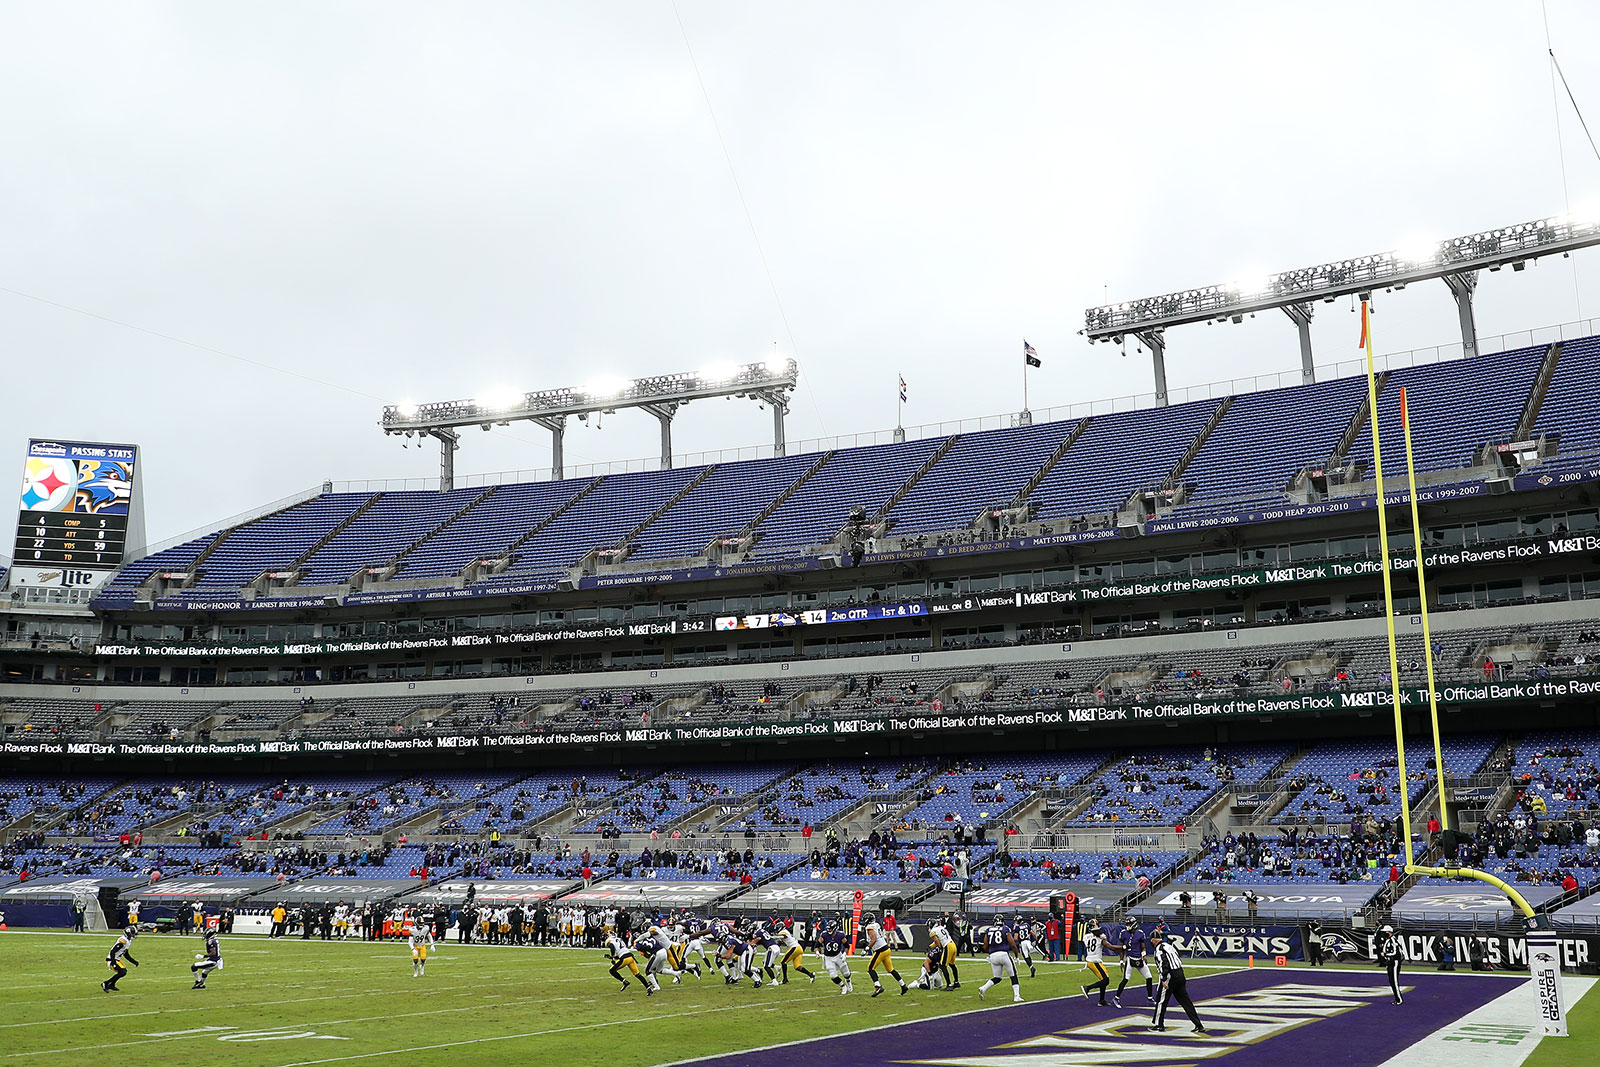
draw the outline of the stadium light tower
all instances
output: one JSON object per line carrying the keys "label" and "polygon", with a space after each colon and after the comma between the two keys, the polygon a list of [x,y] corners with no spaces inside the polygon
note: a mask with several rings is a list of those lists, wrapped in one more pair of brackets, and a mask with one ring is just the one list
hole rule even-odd
{"label": "stadium light tower", "polygon": [[1497,271],[1507,265],[1520,272],[1531,261],[1600,244],[1600,212],[1583,217],[1559,216],[1485,231],[1411,249],[1374,254],[1274,274],[1261,279],[1195,288],[1086,310],[1084,334],[1090,342],[1105,341],[1120,344],[1128,335],[1137,338],[1151,350],[1158,403],[1166,405],[1168,392],[1165,368],[1165,331],[1170,327],[1201,322],[1238,322],[1261,310],[1282,310],[1295,324],[1299,333],[1303,383],[1315,381],[1309,325],[1317,302],[1353,294],[1366,298],[1377,290],[1399,290],[1416,281],[1443,280],[1454,296],[1465,355],[1478,354],[1472,299],[1482,270]]}
{"label": "stadium light tower", "polygon": [[493,390],[476,399],[384,406],[380,425],[386,435],[432,437],[441,443],[440,491],[453,489],[454,452],[459,448],[459,429],[476,425],[484,430],[518,421],[532,422],[549,430],[552,436],[552,470],[554,478],[564,477],[564,430],[569,416],[585,419],[591,414],[609,414],[623,408],[640,408],[660,420],[662,469],[672,467],[671,421],[679,408],[692,401],[720,397],[754,399],[773,408],[775,455],[785,455],[785,421],[789,398],[797,384],[798,366],[793,358],[778,358],[762,362],[714,365],[698,371],[627,379],[603,376],[581,386],[525,392]]}

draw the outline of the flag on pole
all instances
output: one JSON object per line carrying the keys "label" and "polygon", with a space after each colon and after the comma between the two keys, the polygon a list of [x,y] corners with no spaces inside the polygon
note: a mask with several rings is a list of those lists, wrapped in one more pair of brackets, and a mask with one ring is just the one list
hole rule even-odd
{"label": "flag on pole", "polygon": [[1024,339],[1024,349],[1025,365],[1036,368],[1042,366],[1042,362],[1039,357],[1034,347],[1032,346]]}
{"label": "flag on pole", "polygon": [[899,400],[903,403],[907,401],[907,383],[902,374],[899,378]]}
{"label": "flag on pole", "polygon": [[1368,323],[1369,310],[1367,301],[1363,300],[1361,306],[1361,332],[1360,341],[1358,347],[1363,350],[1367,347],[1369,334],[1369,321]]}

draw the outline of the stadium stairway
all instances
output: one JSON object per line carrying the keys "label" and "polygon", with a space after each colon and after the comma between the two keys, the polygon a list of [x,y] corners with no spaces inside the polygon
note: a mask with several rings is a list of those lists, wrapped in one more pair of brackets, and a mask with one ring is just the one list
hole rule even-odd
{"label": "stadium stairway", "polygon": [[382,491],[374,494],[293,560],[286,570],[299,571],[308,560],[372,508],[386,495]]}
{"label": "stadium stairway", "polygon": [[1062,440],[1055,450],[1021,488],[1011,502],[1013,507],[1019,507],[1027,503],[1029,496],[1065,456],[1071,448],[1081,437],[1092,421],[1092,415],[1079,420],[1068,435]]}
{"label": "stadium stairway", "polygon": [[468,582],[485,580],[505,570],[515,562],[519,551],[542,532],[549,527],[600,486],[607,476],[602,475],[591,480],[580,490],[516,539],[501,552],[498,559],[486,569],[489,573],[475,572],[470,564],[464,576]]}
{"label": "stadium stairway", "polygon": [[739,532],[737,536],[747,547],[761,524],[804,485],[820,472],[834,456],[838,450],[830,449],[820,455],[819,458],[774,499],[758,512]]}
{"label": "stadium stairway", "polygon": [[1538,372],[1520,418],[1513,432],[1512,441],[1528,440],[1535,431],[1539,414],[1558,365],[1564,346],[1563,342],[1557,341],[1550,345]]}
{"label": "stadium stairway", "polygon": [[[1326,469],[1333,470],[1344,466],[1345,459],[1366,430],[1372,416],[1370,394],[1363,394],[1358,405],[1327,463]],[[1381,398],[1384,389],[1391,376],[1391,372],[1386,370],[1377,375],[1375,387],[1377,393]]]}
{"label": "stadium stairway", "polygon": [[627,547],[654,522],[693,491],[719,468],[720,464],[714,463],[706,466],[692,479],[674,493],[642,521],[616,542],[613,548],[622,549]]}
{"label": "stadium stairway", "polygon": [[374,560],[370,566],[386,568],[387,576],[392,576],[404,567],[404,562],[408,556],[429,542],[492,496],[501,486],[492,485],[483,492],[428,531],[398,551],[388,560],[380,562]]}
{"label": "stadium stairway", "polygon": [[944,458],[960,439],[962,435],[958,433],[945,439],[920,467],[884,502],[870,518],[870,524],[875,525],[883,521],[890,513],[893,507],[898,503]]}
{"label": "stadium stairway", "polygon": [[1222,400],[1186,450],[1176,462],[1171,472],[1162,483],[1161,488],[1165,490],[1172,490],[1181,486],[1183,473],[1199,453],[1233,405],[1234,398],[1230,395]]}

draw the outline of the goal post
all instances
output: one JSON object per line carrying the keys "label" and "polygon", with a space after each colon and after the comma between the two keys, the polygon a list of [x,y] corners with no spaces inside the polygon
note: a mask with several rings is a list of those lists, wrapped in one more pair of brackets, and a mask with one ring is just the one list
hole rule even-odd
{"label": "goal post", "polygon": [[[1362,342],[1366,354],[1369,414],[1372,430],[1374,476],[1382,563],[1382,578],[1403,834],[1405,874],[1479,881],[1499,889],[1523,917],[1528,936],[1528,957],[1535,988],[1535,1001],[1546,1036],[1567,1036],[1557,944],[1546,916],[1537,916],[1525,897],[1506,881],[1489,872],[1451,864],[1441,867],[1417,865],[1413,847],[1409,776],[1406,765],[1404,723],[1392,580],[1392,571],[1374,353],[1369,302],[1361,300]],[[1409,404],[1405,387],[1400,390],[1400,413],[1407,465],[1407,492],[1411,516],[1429,712],[1435,762],[1440,828],[1449,830],[1449,798],[1443,756],[1422,541]]]}

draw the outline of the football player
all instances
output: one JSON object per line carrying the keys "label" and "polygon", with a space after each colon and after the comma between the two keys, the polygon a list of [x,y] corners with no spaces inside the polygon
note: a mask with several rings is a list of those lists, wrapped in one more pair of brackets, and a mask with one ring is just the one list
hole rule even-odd
{"label": "football player", "polygon": [[417,923],[412,926],[408,935],[408,941],[413,961],[413,977],[421,977],[425,975],[425,968],[429,950],[433,943],[432,930],[431,926],[421,923]]}
{"label": "football player", "polygon": [[841,995],[846,995],[853,991],[849,961],[849,939],[842,927],[836,920],[828,919],[823,922],[821,938],[825,969],[832,982],[841,987]]}
{"label": "football player", "polygon": [[[191,966],[191,970],[195,977],[192,989],[206,989],[206,980],[211,971],[223,969],[223,960],[221,956],[219,938],[215,930],[204,930],[204,953],[196,954],[195,961]],[[202,916],[202,928],[204,923]]]}
{"label": "football player", "polygon": [[872,979],[875,990],[871,997],[880,996],[884,991],[876,971],[882,966],[899,985],[902,997],[909,992],[909,986],[895,968],[886,934],[881,924],[869,913],[863,916],[863,939],[864,951],[868,958],[868,975]]}
{"label": "football player", "polygon": [[1033,962],[1033,957],[1036,951],[1034,923],[1024,919],[1019,915],[1015,930],[1018,938],[1022,961],[1030,968],[1030,978],[1037,978],[1036,968]]}
{"label": "football player", "polygon": [[108,967],[114,972],[112,976],[101,983],[102,990],[107,992],[116,991],[118,982],[128,973],[121,961],[125,959],[136,967],[140,964],[131,954],[131,944],[138,934],[138,926],[129,924],[114,944],[106,959]]}
{"label": "football player", "polygon": [[801,944],[792,927],[781,927],[776,936],[777,943],[780,951],[779,961],[782,971],[781,984],[788,984],[788,973],[791,966],[795,968],[796,972],[807,977],[813,984],[816,976],[812,971],[803,966],[804,951]]}
{"label": "football player", "polygon": [[996,915],[995,920],[981,932],[981,942],[987,952],[991,970],[991,979],[983,983],[979,988],[980,999],[985,998],[986,992],[1005,978],[1009,978],[1013,991],[1013,1002],[1022,1002],[1014,954],[1018,947],[1014,932],[1001,915]]}
{"label": "football player", "polygon": [[944,921],[936,921],[931,931],[931,936],[942,948],[941,972],[949,989],[960,989],[957,943],[951,925]]}
{"label": "football player", "polygon": [[620,936],[614,934],[607,941],[608,955],[611,965],[609,973],[620,981],[620,987],[624,992],[628,987],[628,978],[623,976],[621,972],[625,970],[644,986],[647,996],[652,994],[658,987],[653,978],[646,974],[641,974],[635,953]]}
{"label": "football player", "polygon": [[1082,996],[1087,999],[1092,991],[1098,991],[1098,1002],[1100,1006],[1107,1006],[1106,993],[1109,986],[1110,977],[1103,961],[1103,954],[1105,942],[1098,920],[1090,920],[1084,940],[1085,963],[1095,981],[1088,985],[1081,985]]}
{"label": "football player", "polygon": [[1131,922],[1124,929],[1121,945],[1122,963],[1122,977],[1112,1001],[1120,1009],[1122,992],[1135,972],[1142,975],[1148,1003],[1154,1003],[1154,992],[1152,971],[1146,957],[1147,936],[1141,927]]}

